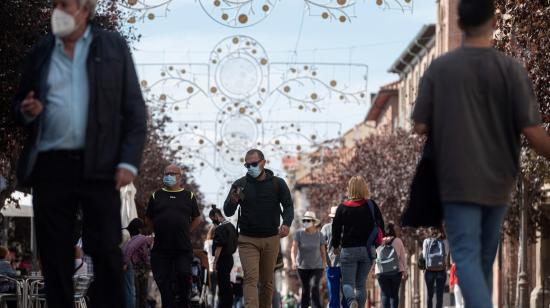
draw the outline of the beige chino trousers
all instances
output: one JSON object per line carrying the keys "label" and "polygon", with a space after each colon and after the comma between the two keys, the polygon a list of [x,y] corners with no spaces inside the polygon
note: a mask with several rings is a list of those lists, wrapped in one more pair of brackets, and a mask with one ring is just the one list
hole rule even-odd
{"label": "beige chino trousers", "polygon": [[271,237],[263,238],[259,238],[240,235],[238,241],[238,245],[240,260],[244,274],[244,284],[243,288],[245,308],[271,308],[272,304],[273,282],[274,270],[280,246],[279,242],[280,238],[278,235]]}

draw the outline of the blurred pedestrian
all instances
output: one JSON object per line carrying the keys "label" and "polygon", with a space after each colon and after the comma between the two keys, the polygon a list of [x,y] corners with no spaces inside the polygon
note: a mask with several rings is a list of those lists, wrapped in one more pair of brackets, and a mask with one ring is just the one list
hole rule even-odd
{"label": "blurred pedestrian", "polygon": [[421,257],[425,265],[425,275],[424,275],[427,291],[427,308],[433,308],[433,296],[436,295],[436,308],[442,308],[443,304],[443,298],[447,277],[448,244],[444,237],[444,233],[440,230],[436,228],[430,228],[431,235],[423,241],[422,255]]}
{"label": "blurred pedestrian", "polygon": [[213,248],[214,258],[214,262],[213,266],[217,274],[218,285],[219,305],[220,308],[231,308],[233,304],[233,293],[231,285],[230,276],[234,264],[233,255],[237,248],[237,232],[232,223],[226,220],[220,209],[216,208],[213,204],[209,214],[209,218],[216,227],[214,231]]}
{"label": "blurred pedestrian", "polygon": [[124,264],[131,267],[133,269],[135,290],[135,308],[146,308],[147,288],[147,284],[151,266],[150,265],[150,252],[153,245],[153,237],[144,235],[143,233],[145,226],[144,220],[136,218],[131,221],[126,229],[127,229],[131,237],[130,239],[123,248],[124,258]]}
{"label": "blurred pedestrian", "polygon": [[456,264],[452,261],[451,265],[449,282],[450,290],[454,295],[455,304],[455,308],[463,308],[465,307],[464,303],[464,299],[460,288],[458,278],[456,274]]}
{"label": "blurred pedestrian", "polygon": [[303,229],[296,231],[291,249],[292,263],[292,269],[297,270],[302,285],[301,302],[301,307],[306,307],[321,308],[320,287],[320,281],[327,263],[326,256],[326,244],[325,239],[319,231],[317,227],[320,221],[316,217],[315,213],[311,211],[306,211],[302,218]]}
{"label": "blurred pedestrian", "polygon": [[[260,150],[254,149],[247,152],[244,165],[247,169],[247,175],[236,181],[232,186],[224,204],[224,211],[226,216],[231,217],[239,207],[237,226],[239,233],[238,248],[244,274],[244,289],[245,307],[271,308],[273,288],[273,276],[280,245],[280,238],[288,236],[294,213],[292,200],[289,188],[283,179],[275,176],[271,170],[265,169],[266,161],[264,155]],[[281,226],[281,216],[283,221]]]}
{"label": "blurred pedestrian", "polygon": [[214,267],[214,252],[213,247],[214,231],[216,227],[215,225],[211,225],[207,233],[206,238],[204,242],[204,250],[206,253],[208,258],[208,262],[209,268],[208,267],[210,288],[209,291],[209,303],[211,303],[213,308],[217,308],[217,273]]}
{"label": "blurred pedestrian", "polygon": [[463,34],[463,43],[461,47],[433,61],[421,80],[413,114],[416,132],[429,134],[432,139],[438,184],[451,251],[461,283],[466,306],[482,308],[492,307],[492,270],[497,251],[502,223],[506,213],[519,169],[519,159],[522,133],[537,152],[550,159],[550,138],[541,125],[539,106],[531,82],[523,64],[493,49],[493,33],[497,25],[496,8],[493,0],[461,0],[458,5],[458,22]]}
{"label": "blurred pedestrian", "polygon": [[408,277],[407,254],[403,242],[396,234],[394,224],[388,223],[385,227],[385,236],[383,240],[383,244],[377,248],[377,255],[375,271],[382,295],[382,308],[399,308],[399,292],[402,281],[405,281]]}
{"label": "blurred pedestrian", "polygon": [[54,0],[51,18],[52,32],[32,48],[23,68],[20,86],[14,100],[17,121],[28,129],[28,139],[19,160],[17,173],[19,186],[33,188],[33,201],[38,248],[47,290],[47,306],[59,308],[73,307],[73,291],[74,249],[73,234],[78,206],[83,208],[84,251],[93,257],[94,279],[97,289],[93,294],[94,306],[105,308],[114,307],[119,308],[124,305],[122,255],[118,245],[121,241],[120,188],[132,182],[138,171],[146,133],[146,115],[144,102],[130,51],[124,38],[115,32],[104,30],[92,24],[97,0]]}
{"label": "blurred pedestrian", "polygon": [[329,308],[348,308],[347,302],[344,297],[340,300],[341,286],[341,277],[342,279],[340,264],[340,257],[334,254],[334,248],[332,245],[332,225],[338,206],[332,206],[329,213],[330,223],[325,224],[322,228],[321,232],[327,245],[327,260],[326,275],[329,297]]}
{"label": "blurred pedestrian", "polygon": [[162,308],[187,307],[191,304],[189,299],[191,287],[191,265],[193,258],[193,254],[190,235],[202,221],[198,206],[196,197],[193,192],[186,190],[182,188],[182,168],[172,164],[165,168],[163,179],[163,188],[154,192],[151,196],[147,205],[146,214],[148,221],[152,224],[155,236],[153,248],[151,252],[151,265],[154,278],[161,294]]}
{"label": "blurred pedestrian", "polygon": [[370,195],[366,180],[361,176],[354,176],[348,181],[347,200],[338,206],[332,225],[332,245],[335,254],[340,256],[342,275],[343,293],[350,308],[364,308],[366,301],[366,280],[374,260],[375,248],[376,243],[381,240],[384,223],[380,210],[374,201],[370,199]]}

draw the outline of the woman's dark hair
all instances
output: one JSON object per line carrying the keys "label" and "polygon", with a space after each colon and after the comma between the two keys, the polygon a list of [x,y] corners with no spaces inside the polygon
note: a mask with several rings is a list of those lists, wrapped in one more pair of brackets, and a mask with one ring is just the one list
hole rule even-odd
{"label": "woman's dark hair", "polygon": [[136,218],[131,221],[126,229],[127,229],[131,236],[134,236],[139,234],[140,233],[140,229],[142,229],[145,225],[143,220],[139,218]]}
{"label": "woman's dark hair", "polygon": [[385,236],[390,237],[396,237],[395,228],[394,230],[394,225],[393,223],[389,223],[385,225]]}
{"label": "woman's dark hair", "polygon": [[467,28],[472,27],[476,27],[480,26],[486,22],[494,16],[495,12],[495,7],[494,0],[461,0],[458,6],[458,13],[460,22],[462,26]]}
{"label": "woman's dark hair", "polygon": [[212,204],[211,207],[212,208],[209,213],[209,217],[211,218],[215,216],[217,214],[221,215],[222,217],[223,215],[220,209],[217,208],[215,204]]}

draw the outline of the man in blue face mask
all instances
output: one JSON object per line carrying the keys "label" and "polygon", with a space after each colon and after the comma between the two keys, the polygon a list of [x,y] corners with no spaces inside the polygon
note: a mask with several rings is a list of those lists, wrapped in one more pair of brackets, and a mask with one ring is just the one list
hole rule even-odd
{"label": "man in blue face mask", "polygon": [[162,307],[189,307],[189,294],[191,287],[191,264],[193,255],[190,234],[199,225],[202,220],[194,193],[182,188],[182,169],[175,165],[170,165],[164,170],[163,183],[163,188],[153,193],[150,198],[146,211],[147,222],[153,226],[154,234],[154,244],[151,254],[151,266],[154,278],[161,292]]}
{"label": "man in blue face mask", "polygon": [[233,216],[240,205],[237,225],[239,232],[238,246],[240,259],[244,273],[244,284],[243,289],[245,301],[245,307],[255,307],[266,308],[271,307],[273,286],[273,275],[279,250],[279,239],[287,236],[293,219],[294,211],[293,204],[289,189],[285,181],[281,178],[275,176],[271,170],[265,169],[266,160],[261,150],[253,149],[246,154],[245,159],[246,176],[236,181],[233,185],[224,205],[225,216]]}

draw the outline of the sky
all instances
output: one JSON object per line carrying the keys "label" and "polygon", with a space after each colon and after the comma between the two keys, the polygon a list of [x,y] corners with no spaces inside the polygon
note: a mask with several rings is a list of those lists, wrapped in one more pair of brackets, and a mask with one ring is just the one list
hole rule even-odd
{"label": "sky", "polygon": [[[200,2],[205,0],[173,0],[164,16],[134,23],[141,37],[140,41],[134,44],[133,54],[141,80],[145,79],[150,83],[159,78],[162,65],[168,66],[173,63],[209,63],[210,54],[217,44],[226,38],[241,35],[252,37],[264,48],[270,63],[295,63],[304,62],[341,64],[331,71],[335,74],[349,74],[349,86],[363,86],[364,81],[343,64],[355,63],[368,66],[368,75],[365,92],[370,93],[376,92],[380,86],[397,80],[398,76],[387,71],[424,25],[436,22],[436,0],[415,0],[412,11],[384,10],[376,6],[374,0],[358,0],[355,6],[355,17],[349,22],[342,23],[336,20],[329,21],[317,16],[310,16],[305,10],[304,0],[269,0],[276,4],[267,17],[255,25],[244,28],[232,28],[221,25],[210,18],[203,10]],[[326,133],[319,132],[318,142],[323,138],[332,138],[336,130],[341,134],[363,120],[371,103],[366,98],[361,104],[339,104],[329,100],[323,104],[323,112],[298,114],[290,109],[279,108],[277,112],[264,113],[263,120],[276,122],[290,119],[295,123],[303,123],[304,130],[313,129],[306,121],[338,123],[326,129]],[[209,203],[220,203],[229,188],[224,179],[220,180],[214,171],[206,167],[192,173]],[[215,121],[217,109],[209,108],[205,98],[189,101],[179,120],[184,122],[199,121],[206,126]],[[192,71],[198,84],[203,81],[207,84],[206,72]],[[164,85],[162,92],[176,91],[176,86]],[[202,132],[208,137],[215,133],[205,128]],[[163,8],[151,11],[158,15],[164,15]],[[271,162],[275,168],[280,162]],[[149,0],[150,4],[162,0]],[[239,172],[243,175],[246,170],[242,168]],[[161,65],[155,66],[147,65],[153,63]]]}

